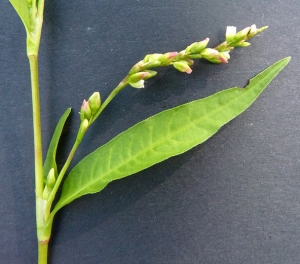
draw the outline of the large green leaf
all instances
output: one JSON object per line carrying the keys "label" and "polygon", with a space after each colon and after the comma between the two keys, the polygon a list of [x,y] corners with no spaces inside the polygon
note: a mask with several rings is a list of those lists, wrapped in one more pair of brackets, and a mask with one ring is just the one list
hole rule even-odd
{"label": "large green leaf", "polygon": [[31,30],[31,22],[30,11],[27,0],[10,0],[11,3],[15,9],[22,21],[24,25],[27,32],[28,34]]}
{"label": "large green leaf", "polygon": [[170,157],[181,153],[203,142],[217,132],[219,128],[240,114],[252,104],[259,95],[270,82],[289,62],[290,58],[286,58],[279,61],[252,79],[246,88],[241,88],[235,87],[217,93],[209,97],[188,103],[160,113],[145,120],[137,124],[126,131],[120,134],[109,142],[86,157],[71,171],[63,186],[61,197],[54,209],[53,215],[62,207],[77,198],[83,195],[98,192],[104,188],[110,182],[128,176],[149,167]]}
{"label": "large green leaf", "polygon": [[57,177],[57,173],[56,156],[57,149],[59,141],[60,138],[63,130],[64,125],[71,111],[71,108],[68,108],[60,119],[53,134],[52,138],[49,145],[45,161],[43,167],[43,173],[45,180],[51,168],[54,168],[55,174],[56,178]]}

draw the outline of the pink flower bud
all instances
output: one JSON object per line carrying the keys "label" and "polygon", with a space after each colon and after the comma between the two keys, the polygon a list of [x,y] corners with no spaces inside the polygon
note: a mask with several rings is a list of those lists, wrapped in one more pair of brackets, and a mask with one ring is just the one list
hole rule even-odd
{"label": "pink flower bud", "polygon": [[91,111],[88,101],[87,101],[84,99],[82,104],[80,112],[80,116],[81,120],[85,119],[89,119],[91,116]]}
{"label": "pink flower bud", "polygon": [[179,62],[174,62],[173,64],[174,68],[180,71],[181,72],[185,72],[189,74],[192,72],[192,69],[191,69],[186,61],[177,61]]}
{"label": "pink flower bud", "polygon": [[144,61],[140,61],[137,63],[130,69],[129,74],[133,74],[139,72],[145,64],[145,63]]}
{"label": "pink flower bud", "polygon": [[99,110],[101,103],[100,93],[98,92],[94,92],[96,93],[93,93],[90,97],[88,101],[89,106],[91,110],[91,113],[94,114]]}
{"label": "pink flower bud", "polygon": [[201,51],[202,58],[203,58],[213,63],[228,63],[228,59],[230,58],[229,53],[229,51],[219,52],[217,50],[213,49],[206,48],[202,53]]}
{"label": "pink flower bud", "polygon": [[147,71],[143,72],[140,72],[133,74],[129,77],[129,83],[133,83],[137,82],[141,80],[144,80],[145,76],[146,78],[148,74],[149,76],[149,72],[145,72]]}
{"label": "pink flower bud", "polygon": [[170,52],[165,54],[168,56],[168,59],[172,59],[176,57],[178,54],[178,52]]}
{"label": "pink flower bud", "polygon": [[229,51],[225,51],[227,52],[219,52],[219,58],[222,64],[223,63],[228,63],[228,61],[230,58]]}
{"label": "pink flower bud", "polygon": [[157,67],[161,65],[162,63],[159,61],[149,61],[151,62],[147,62],[144,66],[143,69],[147,68],[146,69]]}
{"label": "pink flower bud", "polygon": [[145,71],[134,74],[129,77],[128,84],[132,86],[134,88],[144,88],[144,86],[145,80],[146,80],[156,75],[158,73],[155,71],[149,70],[145,70]]}
{"label": "pink flower bud", "polygon": [[201,59],[202,57],[201,53],[197,54],[189,54],[188,57],[190,59]]}
{"label": "pink flower bud", "polygon": [[205,49],[208,44],[209,40],[209,38],[207,38],[202,41],[198,42],[196,42],[187,47],[186,52],[193,54],[195,54],[199,53],[204,49]]}
{"label": "pink flower bud", "polygon": [[150,62],[159,60],[160,58],[163,54],[157,53],[153,53],[155,54],[150,54],[146,55],[144,59],[142,60],[145,62]]}
{"label": "pink flower bud", "polygon": [[250,27],[248,27],[240,31],[233,36],[232,41],[233,43],[237,43],[243,40],[246,40],[250,30]]}
{"label": "pink flower bud", "polygon": [[202,58],[206,59],[210,61],[218,59],[218,56],[219,52],[217,50],[209,48],[204,49],[201,53],[200,52]]}
{"label": "pink flower bud", "polygon": [[137,88],[144,88],[144,81],[149,75],[153,74],[152,71],[146,71],[142,72],[139,72],[134,74],[130,76],[128,82],[132,87]]}
{"label": "pink flower bud", "polygon": [[163,54],[159,59],[159,60],[162,64],[167,66],[168,65],[175,59],[176,59],[176,58],[178,54],[177,52],[170,52]]}
{"label": "pink flower bud", "polygon": [[194,65],[194,61],[188,58],[186,59],[185,60],[189,66],[190,66]]}
{"label": "pink flower bud", "polygon": [[251,43],[243,41],[240,42],[236,44],[234,44],[234,47],[247,47],[251,45]]}
{"label": "pink flower bud", "polygon": [[144,79],[144,80],[148,80],[148,79],[153,77],[158,73],[156,71],[150,70],[146,70],[144,71],[148,73],[147,77],[146,75]]}

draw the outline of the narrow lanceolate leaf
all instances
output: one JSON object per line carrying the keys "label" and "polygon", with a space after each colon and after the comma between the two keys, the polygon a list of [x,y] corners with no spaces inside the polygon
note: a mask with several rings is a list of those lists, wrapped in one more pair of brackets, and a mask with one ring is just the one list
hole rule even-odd
{"label": "narrow lanceolate leaf", "polygon": [[188,103],[160,113],[141,122],[122,133],[103,146],[99,148],[81,161],[70,173],[63,186],[62,194],[52,214],[54,214],[62,207],[80,196],[91,193],[99,192],[110,182],[130,175],[149,167],[170,157],[182,153],[203,142],[214,134],[225,124],[240,114],[252,104],[259,95],[270,82],[289,62],[290,58],[286,58],[279,61],[255,77],[250,81],[249,85],[244,88],[235,87],[217,93],[209,97]]}
{"label": "narrow lanceolate leaf", "polygon": [[66,121],[71,111],[71,108],[68,108],[60,119],[53,134],[47,153],[43,168],[43,175],[46,181],[46,178],[51,168],[54,168],[55,176],[56,177],[57,177],[57,173],[56,156],[57,149],[59,141],[60,138]]}
{"label": "narrow lanceolate leaf", "polygon": [[28,5],[28,1],[26,0],[10,0],[11,3],[15,9],[22,21],[24,25],[27,32],[28,34],[31,30],[32,25],[31,24],[30,9]]}

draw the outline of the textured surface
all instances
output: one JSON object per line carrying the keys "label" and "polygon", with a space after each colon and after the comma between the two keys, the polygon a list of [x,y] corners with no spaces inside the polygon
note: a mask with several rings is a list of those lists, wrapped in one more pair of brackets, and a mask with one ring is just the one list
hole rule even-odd
{"label": "textured surface", "polygon": [[[213,65],[203,62],[196,63],[190,76],[171,69],[162,69],[154,80],[148,81],[146,89],[126,89],[120,93],[90,130],[76,156],[73,165],[87,154],[137,122],[165,109],[203,97],[232,86],[244,86],[250,78],[278,59],[291,55],[292,61],[248,111],[220,130],[212,139],[188,152],[159,164],[134,176],[111,184],[102,193],[83,197],[63,209],[55,219],[53,238],[50,245],[51,263],[107,263],[111,264],[136,263],[256,263],[300,263],[300,153],[299,43],[299,0],[275,1],[246,0],[242,1],[156,0],[100,1],[55,1],[46,1],[44,25],[40,54],[40,72],[44,149],[49,142],[56,123],[67,107],[75,108],[62,137],[67,141],[59,147],[59,166],[61,166],[76,134],[75,129],[79,123],[77,114],[83,98],[87,98],[98,89],[104,99],[134,63],[141,59],[146,53],[179,50],[193,42],[209,37],[213,46],[223,40],[226,25],[236,26],[240,29],[255,23],[259,26],[270,25],[269,29],[253,39],[249,48],[234,50],[229,65]],[[32,133],[31,98],[29,87],[29,70],[24,43],[25,29],[8,1],[0,1],[0,89],[1,95],[0,114],[0,255],[1,263],[35,263],[36,255]]]}

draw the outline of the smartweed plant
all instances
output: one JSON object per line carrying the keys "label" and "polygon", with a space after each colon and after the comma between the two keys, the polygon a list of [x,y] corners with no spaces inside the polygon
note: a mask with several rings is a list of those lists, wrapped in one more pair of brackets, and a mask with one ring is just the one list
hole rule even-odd
{"label": "smartweed plant", "polygon": [[[268,27],[263,27],[258,29],[253,25],[237,32],[235,27],[227,27],[226,38],[224,42],[214,48],[207,47],[209,42],[208,38],[190,45],[182,51],[174,52],[148,54],[131,68],[128,73],[102,103],[99,92],[93,93],[88,100],[83,100],[79,115],[81,121],[75,142],[61,170],[57,169],[56,156],[58,144],[64,125],[72,109],[67,109],[59,121],[52,137],[45,160],[42,156],[42,143],[40,113],[38,64],[38,54],[43,20],[44,0],[9,0],[13,6],[24,24],[27,34],[27,51],[30,67],[32,95],[35,169],[36,215],[36,221],[38,245],[38,263],[43,264],[47,263],[48,248],[54,217],[59,210],[74,200],[84,195],[99,192],[110,182],[133,174],[175,155],[182,153],[203,142],[214,134],[225,124],[240,114],[249,107],[270,82],[288,63],[291,58],[288,57],[277,62],[252,79],[245,88],[234,87],[217,93],[206,98],[197,100],[159,113],[135,125],[119,135],[84,158],[65,176],[76,151],[87,131],[115,96],[127,86],[140,89],[144,88],[146,79],[155,78],[157,68],[171,66],[181,72],[190,74],[195,59],[204,59],[216,64],[227,63],[230,58],[230,52],[237,47],[246,47],[251,44],[247,41]],[[58,190],[62,183],[62,190],[58,200]]]}

